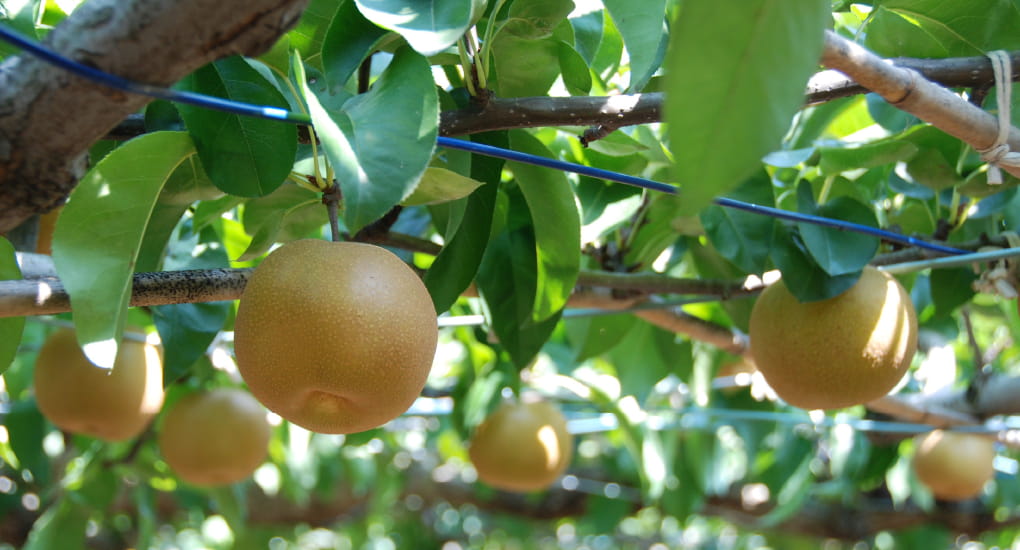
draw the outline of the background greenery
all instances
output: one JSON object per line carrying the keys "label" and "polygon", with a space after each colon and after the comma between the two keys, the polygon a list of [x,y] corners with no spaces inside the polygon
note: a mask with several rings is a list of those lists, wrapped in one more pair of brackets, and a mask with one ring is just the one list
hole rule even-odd
{"label": "background greenery", "polygon": [[[852,283],[863,266],[896,251],[875,239],[728,210],[710,203],[717,195],[842,219],[969,246],[982,237],[993,243],[1020,223],[1014,178],[992,189],[979,156],[964,144],[869,95],[854,95],[803,108],[805,83],[817,70],[825,27],[888,57],[961,57],[1020,47],[1020,4],[1014,1],[895,0],[869,3],[769,0],[734,2],[515,0],[312,0],[298,25],[260,59],[222,59],[181,80],[177,88],[308,113],[316,125],[316,146],[294,126],[159,101],[144,109],[145,133],[125,142],[101,141],[93,147],[91,167],[62,212],[53,247],[55,267],[75,303],[74,313],[3,322],[3,350],[10,359],[0,400],[0,539],[11,548],[626,548],[1007,547],[1015,544],[1020,492],[1012,450],[1001,448],[998,475],[979,499],[955,504],[934,501],[909,470],[912,426],[867,423],[894,419],[863,407],[813,414],[770,400],[761,385],[738,389],[717,374],[740,358],[709,343],[676,334],[629,312],[595,315],[578,299],[599,289],[600,304],[626,308],[649,294],[591,283],[601,273],[644,273],[733,284],[778,267],[804,300],[832,296]],[[192,388],[241,384],[231,361],[230,339],[235,301],[127,309],[132,272],[254,266],[275,243],[329,234],[315,182],[336,177],[343,194],[342,223],[347,236],[387,244],[422,271],[440,314],[483,323],[441,328],[438,357],[423,399],[405,416],[383,428],[346,437],[312,434],[281,421],[275,428],[268,461],[249,482],[207,492],[179,483],[161,460],[151,430],[133,442],[106,444],[53,430],[34,407],[31,382],[34,354],[54,326],[73,321],[84,343],[118,339],[127,324],[158,332],[165,346],[168,402]],[[679,184],[677,197],[435,147],[440,113],[469,108],[485,88],[497,98],[664,93],[665,122],[624,127],[583,148],[576,138],[586,128],[567,125],[493,131],[470,136],[475,141]],[[974,387],[993,375],[1014,375],[1020,322],[1014,301],[974,292],[970,267],[905,274],[922,326],[922,349],[900,392],[919,396]],[[509,495],[476,484],[463,444],[508,386],[535,389],[560,403],[578,436],[576,458],[564,483],[543,494]],[[72,10],[75,2],[2,1],[7,24],[40,39]],[[715,297],[682,309],[720,333],[745,332],[752,299]],[[9,245],[1,267],[5,278],[19,278]],[[992,427],[1016,427],[1012,417],[996,417]]]}

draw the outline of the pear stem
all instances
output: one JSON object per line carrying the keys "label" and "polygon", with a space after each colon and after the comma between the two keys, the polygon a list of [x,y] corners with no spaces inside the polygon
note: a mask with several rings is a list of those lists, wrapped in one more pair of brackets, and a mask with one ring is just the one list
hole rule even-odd
{"label": "pear stem", "polygon": [[331,237],[333,242],[339,242],[343,239],[339,227],[338,212],[338,207],[342,199],[341,190],[335,182],[328,190],[323,193],[322,202],[326,205],[331,232]]}

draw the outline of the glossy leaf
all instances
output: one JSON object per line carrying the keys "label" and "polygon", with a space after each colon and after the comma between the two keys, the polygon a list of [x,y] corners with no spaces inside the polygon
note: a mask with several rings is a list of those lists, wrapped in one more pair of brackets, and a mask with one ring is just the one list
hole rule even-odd
{"label": "glossy leaf", "polygon": [[[565,176],[562,172],[511,161],[509,165],[526,200],[534,225],[537,267],[537,290],[535,297],[533,317],[537,322],[548,318],[564,307],[572,292],[580,270],[580,218],[576,198]],[[524,131],[512,131],[509,136],[512,150],[548,157],[553,154],[535,138]]]}
{"label": "glossy leaf", "polygon": [[[832,276],[858,272],[867,265],[878,251],[879,239],[872,236],[809,223],[798,223],[799,231],[807,250],[823,270]],[[806,212],[832,219],[837,219],[877,228],[878,224],[871,208],[847,196],[840,196]]]}
{"label": "glossy leaf", "polygon": [[[25,321],[25,317],[7,317],[0,319],[0,374],[7,370],[17,353],[22,337]],[[22,278],[21,272],[16,259],[14,248],[6,238],[0,237],[0,280],[18,280]]]}
{"label": "glossy leaf", "polygon": [[690,341],[678,341],[674,334],[646,322],[636,322],[634,327],[628,331],[625,338],[607,353],[616,368],[617,377],[620,381],[622,395],[634,395],[639,402],[644,402],[656,384],[668,375],[673,373],[685,381],[689,378],[692,366],[691,354],[692,350]]}
{"label": "glossy leaf", "polygon": [[409,206],[433,204],[450,201],[462,198],[470,194],[483,183],[444,168],[428,167],[424,173],[420,182],[411,195],[402,201],[403,206]]}
{"label": "glossy leaf", "polygon": [[361,13],[353,0],[341,0],[323,40],[322,53],[323,71],[333,88],[342,87],[357,70],[360,65],[372,52],[381,39],[387,34],[385,30],[366,19]]}
{"label": "glossy leaf", "polygon": [[802,107],[804,86],[816,69],[822,46],[823,33],[829,18],[829,3],[818,0],[758,0],[736,3],[722,3],[709,0],[686,1],[671,31],[670,51],[664,64],[666,71],[665,119],[669,124],[670,145],[676,160],[675,175],[681,186],[680,213],[693,214],[709,204],[713,198],[739,185],[760,165],[762,156],[778,147],[792,117]]}
{"label": "glossy leaf", "polygon": [[662,61],[668,39],[664,20],[666,0],[658,0],[637,2],[630,0],[606,0],[604,4],[622,37],[630,60],[630,82],[627,88],[633,93],[641,90],[659,67]]}
{"label": "glossy leaf", "polygon": [[[458,230],[443,247],[423,278],[439,313],[446,311],[473,281],[490,238],[489,232],[479,228],[491,228],[497,193],[504,161],[496,158],[477,156],[471,160],[471,177],[486,183],[468,197],[467,205]],[[495,146],[504,147],[509,145],[505,133],[491,133],[472,136],[472,140]]]}
{"label": "glossy leaf", "polygon": [[522,38],[513,34],[502,32],[493,39],[493,63],[496,74],[495,90],[500,97],[528,97],[545,95],[560,74],[560,42],[552,38],[547,38],[535,40]]}
{"label": "glossy leaf", "polygon": [[498,337],[500,345],[506,349],[517,367],[522,368],[528,365],[548,339],[560,318],[560,311],[542,321],[536,322],[530,318],[536,290],[533,235],[526,227],[501,234],[489,244],[477,275],[479,291],[487,304],[492,328]]}
{"label": "glossy leaf", "polygon": [[321,53],[323,49],[323,41],[329,25],[338,8],[338,0],[310,0],[303,11],[300,19],[295,27],[288,32],[286,36],[291,47],[299,53],[306,64],[320,69],[322,65]]}
{"label": "glossy leaf", "polygon": [[967,2],[943,2],[936,0],[885,0],[878,3],[868,18],[862,31],[865,46],[882,56],[891,57],[903,56],[933,58],[979,56],[992,49],[1017,49],[1020,45],[1020,36],[1015,32],[1020,26],[1020,14],[1015,3],[996,0],[975,0]]}
{"label": "glossy leaf", "polygon": [[473,0],[356,0],[357,8],[365,18],[382,28],[394,31],[403,36],[410,46],[422,55],[429,56],[439,53],[456,43],[463,35],[474,20],[476,15],[475,11],[479,6]]}
{"label": "glossy leaf", "polygon": [[579,362],[602,354],[614,348],[638,322],[632,315],[626,314],[602,315],[567,319],[565,323],[566,329],[575,350],[575,360]]}
{"label": "glossy leaf", "polygon": [[815,262],[805,246],[798,232],[782,224],[777,224],[770,258],[781,272],[788,289],[801,302],[819,301],[838,295],[851,287],[859,278],[860,272],[831,276]]}
{"label": "glossy leaf", "polygon": [[[435,147],[438,123],[438,101],[428,61],[416,53],[404,47],[395,54],[389,66],[369,92],[354,97],[345,102],[339,111],[328,111],[319,98],[309,89],[303,73],[298,74],[317,134],[335,171],[343,196],[343,217],[348,229],[353,233],[379,218],[411,193],[428,165]],[[390,116],[394,105],[400,105],[401,117]],[[302,67],[297,60],[295,68]]]}
{"label": "glossy leaf", "polygon": [[[215,185],[224,192],[245,197],[262,196],[277,188],[286,178],[293,164],[297,145],[297,129],[291,124],[222,112],[179,103],[178,108],[194,141],[206,173]],[[234,57],[217,61],[194,72],[178,85],[185,90],[252,104],[287,108],[287,101],[271,84],[240,58]]]}
{"label": "glossy leaf", "polygon": [[[717,251],[724,257],[748,273],[762,273],[765,269],[776,219],[770,217],[735,209],[712,205],[701,212],[701,220],[707,235]],[[771,181],[766,173],[762,172],[739,187],[729,196],[734,199],[765,206],[774,206]]]}
{"label": "glossy leaf", "polygon": [[89,171],[72,193],[56,225],[53,244],[53,258],[57,272],[71,298],[77,337],[89,359],[100,367],[111,368],[123,330],[131,291],[132,273],[146,227],[163,186],[180,164],[197,153],[190,137],[181,132],[158,132],[139,137],[119,147]]}

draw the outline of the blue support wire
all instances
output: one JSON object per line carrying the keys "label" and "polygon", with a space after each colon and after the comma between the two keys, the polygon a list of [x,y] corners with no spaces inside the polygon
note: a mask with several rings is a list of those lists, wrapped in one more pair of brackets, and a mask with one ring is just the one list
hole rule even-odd
{"label": "blue support wire", "polygon": [[[139,83],[116,76],[72,60],[32,40],[26,38],[0,24],[0,38],[47,62],[93,82],[131,93],[242,115],[311,126],[311,119],[306,115],[274,107],[254,105],[225,99]],[[438,137],[437,144],[443,147],[569,172],[670,194],[677,194],[676,186],[652,180],[568,162],[447,137]],[[885,230],[851,222],[788,211],[721,197],[714,200],[717,205],[790,221],[817,225],[874,236],[889,241],[951,255],[968,254],[969,251],[937,244]]]}

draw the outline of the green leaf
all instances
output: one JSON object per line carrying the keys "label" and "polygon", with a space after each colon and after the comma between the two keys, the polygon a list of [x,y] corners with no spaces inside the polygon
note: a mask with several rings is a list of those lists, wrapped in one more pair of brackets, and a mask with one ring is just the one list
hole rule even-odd
{"label": "green leaf", "polygon": [[[474,279],[489,240],[497,194],[504,161],[489,157],[475,156],[471,161],[471,177],[486,183],[468,197],[467,205],[457,231],[444,246],[425,274],[423,280],[433,299],[438,314],[447,310]],[[474,135],[471,140],[499,147],[506,147],[508,143],[505,132]]]}
{"label": "green leaf", "polygon": [[537,292],[537,272],[535,236],[523,197],[518,191],[511,194],[507,228],[492,240],[487,248],[476,277],[479,291],[487,306],[489,323],[499,339],[499,343],[508,351],[515,365],[519,368],[526,366],[549,338],[559,319],[562,310],[537,323],[532,316]]}
{"label": "green leaf", "polygon": [[[37,38],[36,25],[39,20],[41,0],[4,0],[0,5],[0,18],[4,25],[21,34],[33,39]],[[20,53],[21,49],[4,41],[0,41],[0,59]]]}
{"label": "green leaf", "polygon": [[521,38],[534,40],[549,37],[560,23],[574,10],[574,3],[570,0],[516,0],[510,4],[509,17],[502,29]]}
{"label": "green leaf", "polygon": [[139,137],[114,150],[88,172],[72,193],[56,225],[53,243],[53,258],[57,272],[71,299],[77,336],[91,362],[111,369],[124,326],[131,292],[132,273],[146,227],[163,186],[180,164],[196,153],[190,137],[182,132],[157,132]]}
{"label": "green leaf", "polygon": [[49,430],[46,421],[36,406],[34,398],[13,403],[4,418],[4,425],[8,432],[10,447],[17,459],[19,468],[29,470],[38,483],[45,484],[49,481],[52,469],[52,465],[43,448],[43,441]]}
{"label": "green leaf", "polygon": [[[6,371],[17,354],[22,337],[25,321],[25,317],[7,317],[0,319],[0,374]],[[6,238],[0,237],[0,280],[20,280],[22,276],[16,257],[14,247]]]}
{"label": "green leaf", "polygon": [[[230,194],[248,197],[262,196],[277,188],[287,177],[294,162],[297,145],[297,130],[292,124],[223,112],[185,104],[177,104],[178,109],[194,141],[206,173],[218,188]],[[239,57],[232,57],[204,66],[184,79],[178,86],[189,91],[247,103],[283,108],[288,106],[286,99],[254,69]]]}
{"label": "green leaf", "polygon": [[245,231],[253,236],[251,243],[238,260],[247,261],[258,257],[266,252],[277,242],[287,242],[309,237],[318,229],[328,223],[328,213],[318,193],[288,183],[267,196],[248,201],[245,205],[243,220]]}
{"label": "green leaf", "polygon": [[820,147],[816,150],[821,155],[819,167],[823,174],[836,174],[847,171],[863,168],[869,168],[906,160],[918,152],[918,147],[912,143],[900,140],[884,140],[851,147]]}
{"label": "green leaf", "polygon": [[959,307],[972,299],[976,293],[972,286],[977,277],[970,268],[961,267],[961,268],[932,269],[930,290],[936,316],[948,316]]}
{"label": "green leaf", "polygon": [[545,95],[560,75],[560,42],[552,37],[536,40],[522,38],[511,33],[501,32],[493,40],[492,53],[496,80],[493,84],[498,95],[505,98],[538,96]]}
{"label": "green leaf", "polygon": [[564,42],[558,42],[558,53],[561,75],[564,85],[572,95],[586,95],[591,91],[592,81],[590,71],[587,64],[577,51],[570,45]]}
{"label": "green leaf", "polygon": [[[537,321],[545,320],[563,308],[573,291],[580,268],[580,217],[576,198],[563,172],[511,161],[509,165],[526,200],[534,225],[537,265],[537,291],[535,295],[533,318]],[[509,136],[512,150],[546,157],[554,156],[544,145],[529,133],[522,131],[512,131]]]}
{"label": "green leaf", "polygon": [[62,550],[75,550],[87,548],[85,533],[90,514],[90,509],[78,503],[69,495],[65,495],[51,505],[33,525],[23,550],[49,550],[58,548]]}
{"label": "green leaf", "polygon": [[414,50],[425,56],[431,56],[439,53],[456,43],[464,34],[475,19],[477,9],[484,10],[484,6],[470,0],[356,0],[357,8],[365,18],[383,28],[396,32],[401,35]]}
{"label": "green leaf", "polygon": [[329,81],[332,88],[342,87],[357,70],[360,65],[373,51],[382,38],[387,34],[385,30],[366,19],[352,0],[342,0],[325,34],[322,47],[322,59],[323,71]]}
{"label": "green leaf", "polygon": [[[806,249],[826,273],[835,276],[859,272],[877,253],[880,239],[872,236],[809,223],[802,222],[797,224]],[[878,227],[878,222],[871,208],[847,196],[842,196],[833,199],[815,209],[805,212],[819,216],[851,222],[872,227]]]}
{"label": "green leaf", "polygon": [[819,0],[754,0],[732,3],[709,0],[690,0],[685,2],[671,33],[670,50],[664,67],[667,71],[665,85],[665,119],[669,124],[669,139],[676,162],[675,175],[681,186],[681,214],[694,214],[709,204],[713,198],[739,185],[760,165],[762,156],[778,147],[794,115],[802,107],[804,87],[816,68],[822,49],[822,37],[830,16],[829,3]]}
{"label": "green leaf", "polygon": [[[703,210],[700,217],[707,236],[719,254],[748,273],[763,273],[766,267],[776,220],[771,217],[716,205],[711,205]],[[742,201],[765,206],[774,206],[771,180],[766,172],[762,171],[739,187],[729,197]]]}
{"label": "green leaf", "polygon": [[634,395],[639,402],[644,402],[657,383],[672,372],[684,380],[688,379],[692,366],[692,349],[690,341],[679,342],[674,334],[643,321],[638,321],[627,333],[625,338],[607,353],[611,361],[617,368],[617,376],[621,385],[621,395]]}
{"label": "green leaf", "polygon": [[574,359],[579,362],[600,355],[613,349],[629,332],[638,322],[630,313],[611,315],[601,315],[567,319],[565,325],[575,353]]}
{"label": "green leaf", "polygon": [[321,53],[323,49],[323,40],[331,21],[338,8],[338,0],[311,0],[303,11],[300,19],[295,27],[287,33],[286,37],[289,41],[291,47],[299,53],[305,64],[320,69],[322,64]]}
{"label": "green leaf", "polygon": [[570,18],[569,21],[573,29],[575,38],[574,47],[587,64],[591,65],[597,52],[602,39],[603,25],[603,11],[597,10],[588,13],[582,16]]}
{"label": "green leaf", "polygon": [[859,278],[860,272],[831,276],[814,261],[796,230],[777,223],[770,258],[781,272],[787,288],[801,302],[819,301],[838,295],[851,287]]}
{"label": "green leaf", "polygon": [[[367,93],[356,96],[345,102],[339,111],[328,111],[308,87],[300,60],[294,62],[310,112],[315,128],[339,181],[343,197],[343,217],[348,229],[353,233],[379,218],[411,193],[431,160],[438,129],[438,99],[429,64],[425,58],[407,48],[401,48],[394,56],[389,66]],[[394,106],[399,106],[401,116],[393,116]]]}
{"label": "green leaf", "polygon": [[623,39],[630,61],[630,80],[628,91],[636,92],[641,90],[659,67],[664,55],[668,37],[664,21],[666,2],[661,0],[635,2],[631,0],[606,0],[604,3]]}
{"label": "green leaf", "polygon": [[[164,305],[152,308],[154,322],[162,340],[164,352],[164,382],[169,384],[178,379],[204,354],[217,334],[223,327],[232,307],[231,302],[209,302]],[[188,224],[182,224],[174,241],[174,247],[164,268],[168,270],[201,269],[229,267],[229,260],[216,232],[209,226],[196,235]]]}
{"label": "green leaf", "polygon": [[428,167],[425,172],[420,182],[411,195],[402,201],[403,206],[410,206],[434,204],[460,199],[470,194],[483,183],[472,178],[466,177],[447,169],[438,167]]}
{"label": "green leaf", "polygon": [[944,2],[937,0],[885,0],[877,3],[861,30],[865,46],[885,57],[914,57],[933,58],[981,56],[989,50],[1000,49],[1010,50],[1020,48],[1020,37],[1015,30],[1020,27],[1020,13],[1015,2],[995,0],[973,0],[966,2]]}

